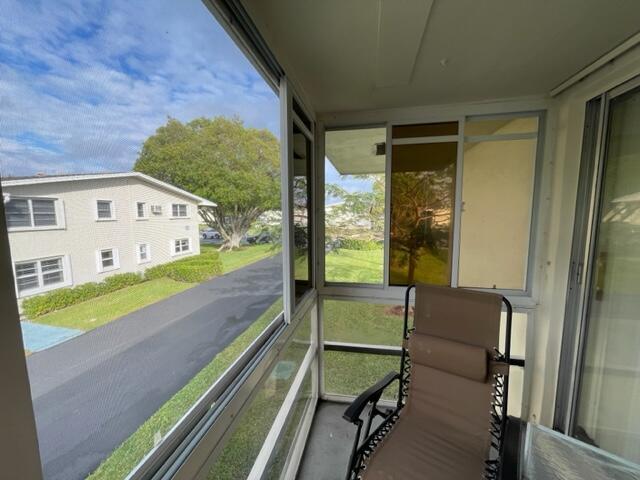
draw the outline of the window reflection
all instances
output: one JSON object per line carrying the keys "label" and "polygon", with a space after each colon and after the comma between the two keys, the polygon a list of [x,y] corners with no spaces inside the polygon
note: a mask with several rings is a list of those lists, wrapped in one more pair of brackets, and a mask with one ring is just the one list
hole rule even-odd
{"label": "window reflection", "polygon": [[390,243],[390,285],[403,285],[419,282],[440,285],[446,285],[450,283],[452,231],[451,225],[454,207],[457,143],[453,142],[394,145],[391,170],[391,220]]}
{"label": "window reflection", "polygon": [[296,301],[311,288],[312,269],[311,236],[311,142],[294,123],[293,134],[293,213],[294,237],[294,263],[295,295]]}

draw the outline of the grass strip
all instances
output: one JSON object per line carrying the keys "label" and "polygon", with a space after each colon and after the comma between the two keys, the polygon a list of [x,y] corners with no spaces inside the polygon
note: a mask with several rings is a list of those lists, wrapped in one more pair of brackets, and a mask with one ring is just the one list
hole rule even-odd
{"label": "grass strip", "polygon": [[87,301],[53,312],[34,318],[32,322],[54,326],[77,329],[87,331],[94,329],[127,314],[164,299],[194,286],[196,284],[180,282],[164,277],[121,289]]}

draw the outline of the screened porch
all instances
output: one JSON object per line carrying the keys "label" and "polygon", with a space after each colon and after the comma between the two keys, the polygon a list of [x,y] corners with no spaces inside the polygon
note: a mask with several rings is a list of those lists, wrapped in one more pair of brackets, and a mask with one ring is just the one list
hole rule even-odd
{"label": "screened porch", "polygon": [[[374,477],[366,468],[387,446],[379,438],[354,470],[359,426],[342,417],[353,402],[392,371],[402,375],[421,300],[407,288],[415,284],[493,296],[502,306],[496,315],[495,356],[486,361],[500,362],[497,438],[485,479],[640,479],[640,115],[640,4],[571,0],[552,4],[429,0],[323,1],[205,0],[205,5],[279,96],[282,234],[282,308],[184,415],[122,479],[252,479],[461,478],[444,474],[426,477],[417,469],[409,477],[389,469]],[[18,374],[8,406],[27,405],[15,417],[28,419],[1,436],[8,478],[39,479],[43,476],[24,465],[40,464],[24,364],[14,361]],[[362,420],[375,408],[395,416],[386,433],[404,413],[403,390],[396,385],[363,400]],[[372,420],[370,433],[388,421],[380,414]],[[12,266],[3,264],[4,277],[11,278]]]}

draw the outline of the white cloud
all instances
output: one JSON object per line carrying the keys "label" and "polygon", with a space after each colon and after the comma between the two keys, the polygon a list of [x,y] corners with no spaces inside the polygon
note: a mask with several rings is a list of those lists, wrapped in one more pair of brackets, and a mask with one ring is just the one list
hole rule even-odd
{"label": "white cloud", "polygon": [[249,125],[278,132],[278,99],[199,0],[125,1],[99,2],[61,1],[36,4],[17,0],[0,0],[0,9],[8,14],[0,16],[0,173],[5,176],[44,172],[49,173],[126,170],[131,168],[143,141],[171,116],[186,121],[199,116],[237,115]]}

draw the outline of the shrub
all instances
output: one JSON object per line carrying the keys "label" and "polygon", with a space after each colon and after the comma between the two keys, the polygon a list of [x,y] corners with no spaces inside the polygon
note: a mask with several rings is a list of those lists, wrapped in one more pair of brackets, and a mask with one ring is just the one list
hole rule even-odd
{"label": "shrub", "polygon": [[109,293],[149,280],[165,277],[181,282],[192,283],[199,283],[222,273],[223,269],[222,262],[217,251],[214,251],[184,258],[173,262],[152,267],[146,270],[144,276],[138,273],[127,273],[112,275],[100,283],[91,282],[83,284],[73,288],[64,288],[40,295],[24,299],[22,303],[23,312],[30,318],[34,318]]}
{"label": "shrub", "polygon": [[367,240],[357,239],[345,238],[339,240],[339,248],[351,250],[376,250],[382,248],[378,241],[372,240]]}
{"label": "shrub", "polygon": [[173,265],[167,270],[167,276],[175,281],[191,283],[198,283],[206,280],[215,275],[210,265],[204,264],[195,264],[186,263]]}
{"label": "shrub", "polygon": [[123,288],[143,282],[144,278],[139,273],[125,273],[123,274],[118,274],[108,277],[102,283],[89,282],[73,288],[63,288],[44,294],[24,299],[22,303],[22,307],[24,312],[28,317],[33,318],[106,294]]}
{"label": "shrub", "polygon": [[177,281],[191,283],[199,283],[222,273],[223,269],[221,260],[217,251],[215,252],[209,252],[189,257],[165,264],[149,268],[145,272],[145,278],[149,280],[162,277],[167,277]]}
{"label": "shrub", "polygon": [[105,289],[109,292],[117,290],[140,283],[144,281],[144,279],[142,275],[138,273],[125,273],[121,274],[117,274],[106,278],[103,283]]}
{"label": "shrub", "polygon": [[167,264],[163,264],[146,269],[144,273],[145,280],[153,280],[158,278],[167,277]]}

